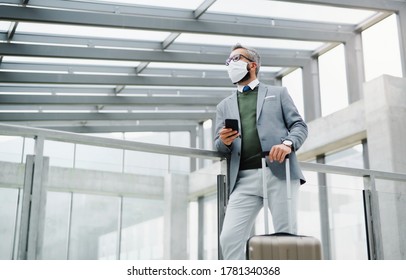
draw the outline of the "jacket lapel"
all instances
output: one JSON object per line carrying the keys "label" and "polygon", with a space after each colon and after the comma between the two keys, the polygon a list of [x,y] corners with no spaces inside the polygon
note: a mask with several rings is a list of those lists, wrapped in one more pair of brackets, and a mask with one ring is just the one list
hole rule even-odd
{"label": "jacket lapel", "polygon": [[262,111],[263,105],[268,88],[261,83],[259,85],[257,101],[257,120],[257,122],[259,118]]}
{"label": "jacket lapel", "polygon": [[230,118],[237,119],[239,120],[240,118],[239,114],[238,107],[237,93],[235,93],[231,95],[229,99],[229,102],[227,102],[228,107],[230,114]]}

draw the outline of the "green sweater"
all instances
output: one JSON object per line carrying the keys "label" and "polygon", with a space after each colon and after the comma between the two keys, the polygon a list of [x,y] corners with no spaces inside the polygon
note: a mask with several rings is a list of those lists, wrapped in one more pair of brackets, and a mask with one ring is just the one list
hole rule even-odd
{"label": "green sweater", "polygon": [[261,168],[261,153],[262,151],[260,141],[258,135],[256,124],[256,114],[257,104],[258,88],[255,89],[246,93],[238,93],[238,101],[241,124],[241,131],[242,145],[240,163],[240,170],[252,169]]}

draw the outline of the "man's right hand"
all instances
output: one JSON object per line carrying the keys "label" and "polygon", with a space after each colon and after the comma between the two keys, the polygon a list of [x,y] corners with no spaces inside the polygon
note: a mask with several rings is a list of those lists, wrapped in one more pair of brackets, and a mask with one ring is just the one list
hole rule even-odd
{"label": "man's right hand", "polygon": [[240,136],[239,132],[236,131],[231,129],[232,128],[226,128],[224,127],[220,130],[219,135],[219,136],[221,140],[225,145],[230,146],[235,139]]}

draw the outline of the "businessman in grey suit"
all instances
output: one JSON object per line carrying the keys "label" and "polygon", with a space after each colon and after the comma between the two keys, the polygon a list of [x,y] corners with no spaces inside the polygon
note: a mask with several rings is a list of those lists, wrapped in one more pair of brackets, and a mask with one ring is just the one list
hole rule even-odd
{"label": "businessman in grey suit", "polygon": [[[230,172],[229,176],[230,194],[220,239],[224,259],[245,259],[245,245],[261,207],[263,194],[262,188],[261,155],[262,151],[268,151],[266,176],[269,204],[275,232],[288,232],[288,226],[285,161],[286,155],[290,154],[291,168],[293,219],[292,223],[296,233],[297,199],[299,187],[305,180],[298,163],[295,152],[299,149],[307,137],[307,126],[298,112],[286,88],[282,87],[266,85],[259,82],[257,78],[261,63],[259,54],[253,49],[236,44],[226,62],[228,74],[231,80],[237,87],[236,92],[219,103],[217,107],[215,146],[218,151],[230,154]],[[225,119],[238,119],[239,131],[225,127]]]}

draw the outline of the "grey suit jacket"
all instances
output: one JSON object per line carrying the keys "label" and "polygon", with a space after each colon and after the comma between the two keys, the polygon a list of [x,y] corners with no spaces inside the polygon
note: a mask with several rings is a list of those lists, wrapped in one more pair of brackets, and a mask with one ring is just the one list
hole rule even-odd
{"label": "grey suit jacket", "polygon": [[[301,146],[307,137],[308,132],[307,126],[300,115],[294,103],[285,87],[271,86],[260,83],[258,91],[257,108],[257,120],[256,124],[261,146],[263,151],[269,151],[275,145],[280,144],[285,140],[290,140],[293,144],[293,151],[290,155],[291,169],[291,179],[300,179],[301,184],[305,183],[305,179],[300,169],[298,161],[295,153]],[[228,118],[238,120],[241,132],[241,124],[238,106],[237,93],[235,93],[220,102],[217,106],[216,125],[215,148],[219,151],[230,155],[229,168],[229,176],[228,180],[230,188],[230,194],[233,190],[237,179],[239,169],[241,150],[241,138],[236,138],[230,147],[226,146],[219,137],[219,132],[224,126],[224,120]],[[268,159],[267,163],[273,174],[279,178],[286,179],[285,162],[281,163],[274,161],[272,164]]]}

